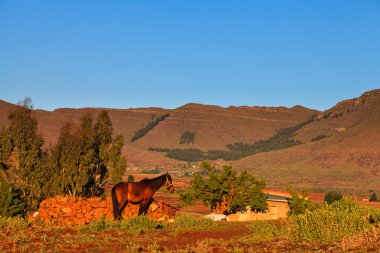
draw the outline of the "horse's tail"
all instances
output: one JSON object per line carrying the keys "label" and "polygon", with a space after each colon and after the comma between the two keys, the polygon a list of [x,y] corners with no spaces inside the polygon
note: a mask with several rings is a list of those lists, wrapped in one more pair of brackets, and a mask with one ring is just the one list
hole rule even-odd
{"label": "horse's tail", "polygon": [[117,197],[115,193],[115,185],[112,189],[112,195],[113,211],[114,219],[116,220],[120,219],[121,216],[119,208],[118,201]]}

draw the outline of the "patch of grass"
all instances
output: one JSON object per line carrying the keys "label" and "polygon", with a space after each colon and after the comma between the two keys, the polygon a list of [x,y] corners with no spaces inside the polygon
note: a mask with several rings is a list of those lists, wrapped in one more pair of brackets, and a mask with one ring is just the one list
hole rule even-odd
{"label": "patch of grass", "polygon": [[210,219],[206,218],[198,218],[190,215],[185,214],[181,215],[180,215],[175,218],[174,226],[174,230],[176,231],[193,230],[200,230],[212,227],[216,225],[214,221]]}
{"label": "patch of grass", "polygon": [[8,228],[14,230],[22,230],[26,228],[30,225],[30,222],[27,220],[23,218],[19,217],[4,217],[0,216],[0,229],[4,229]]}
{"label": "patch of grass", "polygon": [[119,221],[114,221],[112,220],[106,221],[103,216],[101,219],[92,221],[90,224],[80,227],[80,231],[87,231],[98,232],[112,230],[119,230],[128,232],[133,233],[141,233],[142,231],[149,230],[160,229],[164,228],[164,224],[162,224],[154,220],[149,218],[143,215],[137,217]]}

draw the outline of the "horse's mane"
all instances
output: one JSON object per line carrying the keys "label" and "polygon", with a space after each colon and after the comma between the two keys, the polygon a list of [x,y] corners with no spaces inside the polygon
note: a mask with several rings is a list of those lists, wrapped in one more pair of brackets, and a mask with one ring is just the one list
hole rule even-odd
{"label": "horse's mane", "polygon": [[165,174],[163,175],[161,175],[157,177],[152,178],[148,179],[150,178],[145,178],[140,181],[141,182],[150,182],[156,180],[165,176],[167,176]]}

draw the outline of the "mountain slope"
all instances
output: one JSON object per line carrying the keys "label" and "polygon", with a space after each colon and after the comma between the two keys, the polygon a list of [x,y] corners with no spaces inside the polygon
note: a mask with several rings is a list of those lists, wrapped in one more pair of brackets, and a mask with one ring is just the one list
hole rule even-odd
{"label": "mountain slope", "polygon": [[[147,108],[133,109],[112,109],[92,108],[70,109],[64,108],[51,111],[35,110],[34,113],[38,121],[38,127],[45,139],[45,146],[54,145],[58,137],[60,127],[66,122],[79,123],[81,117],[86,114],[93,115],[94,119],[103,109],[108,112],[113,124],[115,134],[122,134],[126,141],[125,153],[131,166],[145,167],[173,166],[184,163],[166,158],[163,153],[148,152],[149,147],[180,148],[195,148],[203,150],[226,149],[226,144],[237,142],[252,142],[269,137],[275,133],[276,129],[290,126],[303,122],[318,111],[312,110],[298,106],[292,108],[278,107],[232,107],[224,108],[216,106],[193,104],[188,104],[176,109]],[[165,114],[170,115],[162,121],[141,138],[133,142],[131,140],[132,136],[140,129],[145,128],[153,119]],[[7,115],[14,105],[0,101],[0,115],[5,115],[0,118],[0,125],[8,125]],[[181,135],[186,131],[194,133],[195,139],[193,144],[180,144]]]}
{"label": "mountain slope", "polygon": [[[51,111],[35,110],[34,114],[39,122],[38,128],[45,138],[45,146],[54,145],[57,139],[60,127],[66,122],[79,123],[81,117],[86,114],[91,114],[95,118],[103,109],[108,112],[113,123],[115,133],[123,135],[126,141],[126,145],[123,151],[127,158],[130,167],[146,168],[165,167],[175,167],[185,163],[167,158],[164,153],[150,152],[149,147],[176,149],[196,148],[203,151],[218,150],[227,150],[226,145],[239,142],[250,144],[273,137],[277,129],[291,127],[306,121],[311,118],[315,119],[298,130],[292,138],[304,143],[290,148],[251,155],[237,161],[228,162],[239,169],[249,169],[255,176],[265,178],[269,187],[282,188],[288,185],[310,188],[314,191],[323,191],[327,189],[336,189],[346,192],[359,192],[367,195],[371,189],[380,192],[380,90],[374,90],[365,93],[358,98],[342,101],[330,109],[322,112],[297,106],[291,108],[279,107],[230,107],[226,108],[210,105],[190,104],[174,109],[148,108],[114,109],[91,108],[71,109],[64,108]],[[137,131],[145,127],[156,118],[165,114],[170,114],[141,138],[132,143],[131,138]],[[7,114],[16,106],[0,100],[0,125],[8,125]],[[186,132],[194,134],[194,143],[180,144],[181,136]],[[220,160],[216,163],[226,163]]]}
{"label": "mountain slope", "polygon": [[[236,167],[245,168],[253,172],[258,176],[266,178],[269,185],[276,187],[284,187],[289,184],[302,187],[312,188],[316,190],[323,188],[338,189],[347,192],[356,192],[367,193],[371,190],[380,190],[380,90],[374,90],[363,94],[359,98],[343,101],[332,108],[320,114],[315,121],[300,129],[296,138],[307,143],[284,150],[274,151],[255,155],[233,162]],[[321,135],[329,137],[316,141],[309,141],[314,137]]]}

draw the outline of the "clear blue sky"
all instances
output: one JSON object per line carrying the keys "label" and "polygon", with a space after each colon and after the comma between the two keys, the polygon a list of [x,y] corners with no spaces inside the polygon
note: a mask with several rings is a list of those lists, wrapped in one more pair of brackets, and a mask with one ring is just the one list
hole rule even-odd
{"label": "clear blue sky", "polygon": [[190,102],[227,106],[231,105],[292,106],[298,104],[308,107],[322,110],[330,107],[340,100],[359,96],[362,92],[380,87],[380,0],[301,0],[223,1],[219,0],[159,1],[116,1],[38,0],[32,1],[0,0],[0,99],[15,103],[28,96],[33,99],[34,107],[47,110],[63,107],[97,107],[122,108],[154,106],[168,108],[174,108]]}

